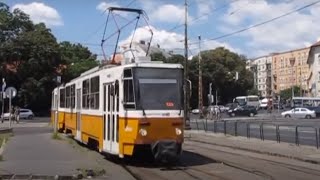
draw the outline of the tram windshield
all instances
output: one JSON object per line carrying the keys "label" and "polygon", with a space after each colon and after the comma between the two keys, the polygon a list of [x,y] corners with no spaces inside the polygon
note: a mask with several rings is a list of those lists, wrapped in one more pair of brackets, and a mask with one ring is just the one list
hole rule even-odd
{"label": "tram windshield", "polygon": [[134,71],[136,95],[137,99],[137,109],[152,110],[161,110],[165,109],[170,110],[177,110],[182,108],[182,69],[171,69],[149,68],[136,68]]}

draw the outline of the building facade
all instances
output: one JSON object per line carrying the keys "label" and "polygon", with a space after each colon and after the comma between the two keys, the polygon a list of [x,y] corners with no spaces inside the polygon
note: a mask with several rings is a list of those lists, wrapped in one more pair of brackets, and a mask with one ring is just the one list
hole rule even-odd
{"label": "building facade", "polygon": [[[307,64],[309,49],[311,48],[307,47],[308,48],[303,48],[284,52],[278,53],[274,53],[272,56],[272,89],[273,93],[277,94],[281,91],[290,88],[294,86],[299,86],[306,93],[308,89],[308,85],[307,80],[309,76],[309,65]],[[298,95],[293,96],[303,96],[306,94],[302,92],[302,93]]]}
{"label": "building facade", "polygon": [[310,47],[309,55],[308,58],[307,62],[309,66],[310,70],[310,73],[308,79],[308,89],[311,96],[316,97],[320,97],[320,41]]}
{"label": "building facade", "polygon": [[251,62],[251,70],[253,71],[254,75],[254,81],[255,86],[259,93],[260,97],[268,97],[272,95],[271,82],[271,73],[272,67],[271,69],[272,57],[270,56],[263,56],[253,59]]}

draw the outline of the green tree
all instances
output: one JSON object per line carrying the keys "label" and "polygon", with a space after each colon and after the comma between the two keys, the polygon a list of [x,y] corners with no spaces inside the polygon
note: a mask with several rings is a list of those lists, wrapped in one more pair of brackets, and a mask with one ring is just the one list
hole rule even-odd
{"label": "green tree", "polygon": [[247,93],[249,95],[259,95],[259,92],[257,88],[251,88],[253,89],[249,89]]}
{"label": "green tree", "polygon": [[[212,83],[213,94],[215,94],[216,89],[222,103],[231,102],[234,97],[247,94],[247,90],[253,88],[253,74],[249,71],[245,69],[245,63],[246,59],[245,57],[232,52],[222,47],[219,47],[213,50],[202,51],[201,54],[202,59],[201,63],[202,71],[203,96],[204,104],[207,104],[208,101],[207,94],[209,94],[209,84]],[[198,56],[195,56],[189,63],[189,77],[193,84],[192,88],[191,107],[197,107],[198,101],[198,76],[199,71]],[[239,79],[237,80],[234,79],[236,71],[239,73]]]}
{"label": "green tree", "polygon": [[184,56],[183,56],[179,54],[174,54],[172,55],[168,58],[163,61],[166,63],[179,63],[183,65],[184,63],[184,58],[185,60]]}
{"label": "green tree", "polygon": [[83,72],[88,70],[98,65],[98,63],[96,60],[96,55],[92,54],[88,48],[83,46],[80,44],[74,44],[65,41],[60,43],[60,51],[62,59],[62,63],[66,66],[63,70],[63,74],[62,78],[63,82],[67,82],[79,76]]}
{"label": "green tree", "polygon": [[164,53],[158,52],[156,53],[152,53],[150,54],[151,60],[152,61],[160,61],[165,62],[166,58],[163,54]]}
{"label": "green tree", "polygon": [[[280,94],[281,99],[285,99],[287,100],[292,98],[292,88],[288,88],[286,89],[285,89],[281,91],[280,91],[279,95]],[[294,94],[295,96],[300,95],[300,90],[301,90],[299,86],[295,86],[293,87],[294,91]]]}
{"label": "green tree", "polygon": [[66,42],[58,44],[56,39],[49,29],[43,23],[35,24],[31,21],[28,15],[17,9],[12,12],[9,11],[9,7],[4,3],[0,3],[0,53],[1,73],[2,77],[6,79],[7,86],[13,86],[17,88],[18,94],[13,103],[24,107],[33,109],[36,112],[45,112],[49,113],[51,103],[51,95],[53,88],[57,86],[55,79],[58,75],[62,76],[64,80],[68,80],[74,78],[84,71],[97,65],[96,58],[87,48],[79,44],[73,44]]}

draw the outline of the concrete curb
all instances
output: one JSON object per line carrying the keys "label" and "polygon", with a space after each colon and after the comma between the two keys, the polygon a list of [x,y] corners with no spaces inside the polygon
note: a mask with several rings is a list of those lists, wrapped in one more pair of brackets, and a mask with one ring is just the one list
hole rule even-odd
{"label": "concrete curb", "polygon": [[[7,142],[7,139],[5,138],[2,143],[0,149],[0,155],[1,157],[4,151],[4,148]],[[12,130],[12,128],[8,128],[6,129],[0,129],[0,134],[10,133],[14,132]]]}
{"label": "concrete curb", "polygon": [[11,128],[4,128],[6,129],[3,128],[1,129],[0,130],[0,134],[11,133],[13,132],[13,129]]}
{"label": "concrete curb", "polygon": [[0,156],[2,156],[4,150],[5,144],[6,146],[7,139],[4,139],[1,145],[0,150]]}
{"label": "concrete curb", "polygon": [[309,163],[316,164],[320,164],[320,160],[316,160],[305,158],[294,156],[284,154],[275,152],[264,151],[260,150],[247,148],[241,147],[234,145],[228,145],[211,142],[204,141],[197,139],[192,139],[192,134],[199,135],[207,136],[207,137],[211,135],[207,135],[194,132],[185,132],[185,135],[189,134],[191,136],[186,138],[189,138],[189,142],[190,141],[198,142],[212,145],[224,147],[230,148],[247,151],[262,154],[269,155],[278,157],[282,157],[286,158],[293,159]]}

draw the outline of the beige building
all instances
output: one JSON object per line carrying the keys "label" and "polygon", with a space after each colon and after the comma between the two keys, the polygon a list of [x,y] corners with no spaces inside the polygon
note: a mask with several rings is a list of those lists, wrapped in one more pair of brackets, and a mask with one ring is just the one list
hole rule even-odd
{"label": "beige building", "polygon": [[308,79],[308,85],[310,96],[316,97],[320,97],[320,41],[318,41],[318,42],[312,45],[310,49],[308,60],[307,62],[310,68],[310,73]]}
{"label": "beige building", "polygon": [[[308,91],[308,86],[307,81],[309,74],[309,65],[307,64],[309,49],[311,48],[307,47],[308,48],[304,48],[278,53],[274,53],[272,56],[272,92],[278,94],[282,90],[289,88],[295,85],[301,87],[304,91]],[[305,95],[303,94],[295,95],[296,96]]]}

